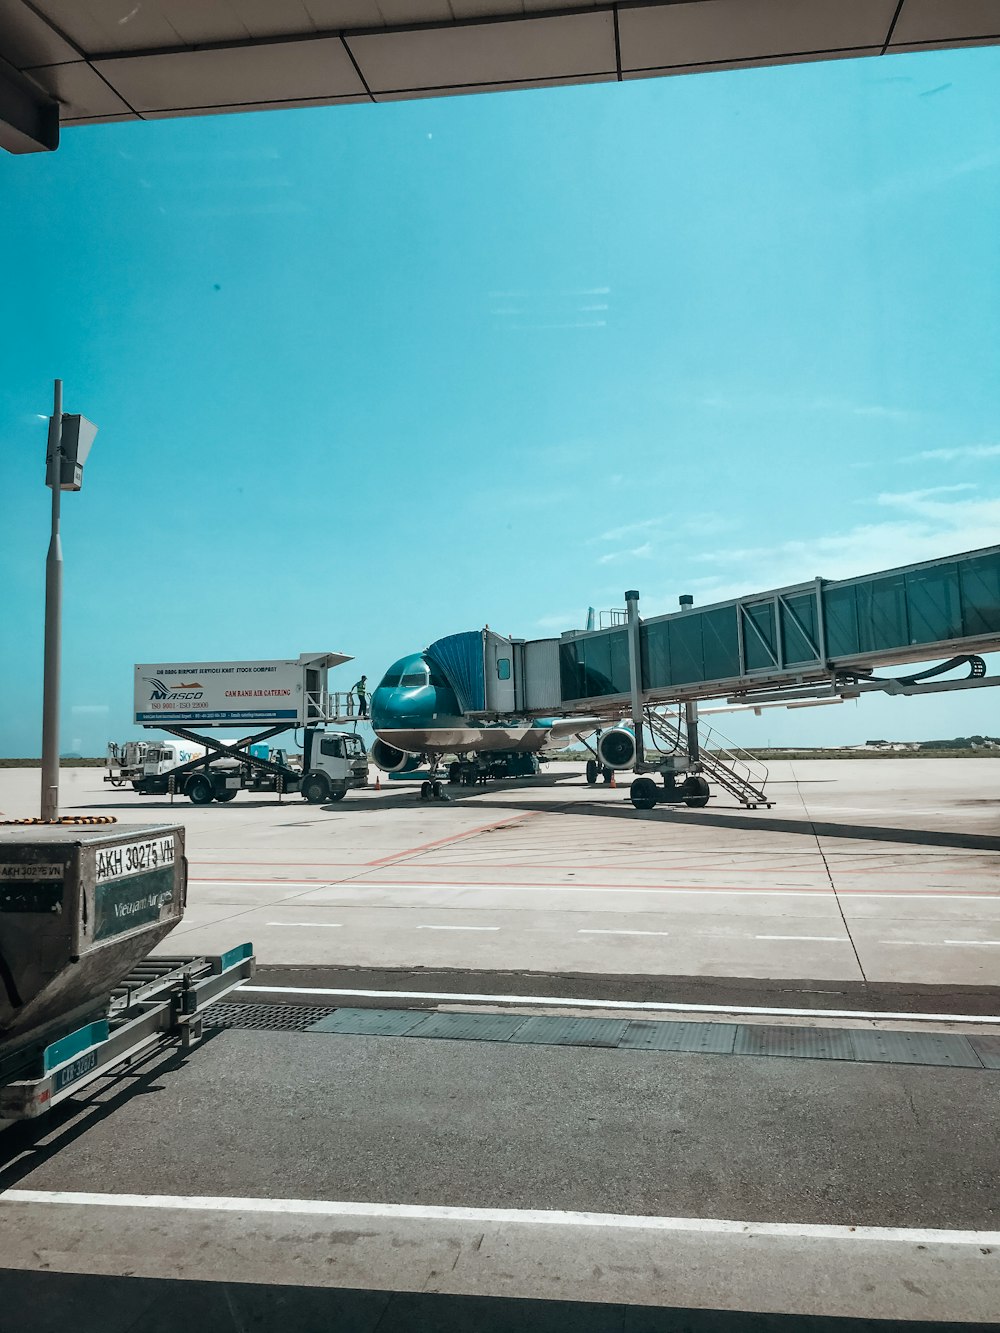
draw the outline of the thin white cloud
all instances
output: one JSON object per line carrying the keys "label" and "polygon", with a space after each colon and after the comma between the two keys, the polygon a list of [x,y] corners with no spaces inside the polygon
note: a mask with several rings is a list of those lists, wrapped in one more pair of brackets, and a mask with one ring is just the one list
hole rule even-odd
{"label": "thin white cloud", "polygon": [[593,538],[588,539],[592,542],[619,541],[636,534],[660,528],[663,522],[663,518],[651,518],[627,524],[608,530]]}
{"label": "thin white cloud", "polygon": [[937,461],[948,461],[969,460],[1000,457],[1000,444],[981,444],[973,445],[959,446],[922,451],[914,455],[909,456],[905,461],[916,461],[920,460]]}
{"label": "thin white cloud", "polygon": [[770,547],[716,549],[694,557],[699,564],[716,567],[717,575],[702,584],[705,600],[720,600],[770,588],[806,582],[813,577],[844,578],[994,545],[1000,528],[1000,497],[982,498],[970,496],[965,487],[888,494],[878,499],[899,512],[897,517],[807,539],[790,540]]}
{"label": "thin white cloud", "polygon": [[907,421],[912,419],[915,414],[911,410],[877,404],[867,405],[844,406],[846,410],[857,416],[894,421]]}
{"label": "thin white cloud", "polygon": [[920,413],[895,405],[851,401],[829,396],[805,396],[792,393],[743,393],[738,391],[731,393],[714,393],[701,396],[697,401],[698,405],[722,411],[749,411],[767,413],[789,412],[843,415],[902,423],[914,420]]}
{"label": "thin white cloud", "polygon": [[652,554],[652,545],[649,541],[637,547],[608,552],[598,558],[598,563],[603,565],[620,561],[649,558]]}
{"label": "thin white cloud", "polygon": [[539,618],[535,622],[536,626],[543,629],[553,629],[561,631],[572,628],[582,628],[586,621],[586,615],[581,616],[578,611],[547,615]]}
{"label": "thin white cloud", "polygon": [[965,492],[978,489],[974,483],[957,483],[905,492],[882,492],[876,498],[876,503],[882,506],[906,508],[913,509],[936,496]]}

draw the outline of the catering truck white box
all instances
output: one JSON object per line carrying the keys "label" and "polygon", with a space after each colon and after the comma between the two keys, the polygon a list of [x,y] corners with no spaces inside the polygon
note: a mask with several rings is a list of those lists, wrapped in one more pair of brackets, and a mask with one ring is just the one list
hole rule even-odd
{"label": "catering truck white box", "polygon": [[214,662],[186,662],[137,664],[134,669],[134,723],[145,726],[172,724],[220,727],[279,724],[299,726],[325,718],[327,706],[327,670],[351,658],[339,653],[303,654],[296,660],[270,660]]}

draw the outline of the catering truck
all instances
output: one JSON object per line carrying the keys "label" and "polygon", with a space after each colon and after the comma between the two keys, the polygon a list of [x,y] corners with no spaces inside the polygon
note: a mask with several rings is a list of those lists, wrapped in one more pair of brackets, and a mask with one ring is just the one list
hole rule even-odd
{"label": "catering truck", "polygon": [[[327,675],[329,668],[352,659],[339,653],[311,653],[294,660],[137,664],[134,670],[134,720],[137,725],[161,730],[178,739],[185,750],[167,742],[129,743],[109,747],[109,782],[130,782],[134,790],[145,795],[183,794],[198,805],[234,800],[239,791],[297,793],[311,803],[341,800],[349,790],[368,785],[367,755],[362,739],[351,730],[333,729],[358,720],[353,694],[328,692]],[[288,750],[268,744],[275,736],[302,728],[302,765],[297,767]],[[256,729],[232,743],[192,730],[193,726],[217,729]]]}

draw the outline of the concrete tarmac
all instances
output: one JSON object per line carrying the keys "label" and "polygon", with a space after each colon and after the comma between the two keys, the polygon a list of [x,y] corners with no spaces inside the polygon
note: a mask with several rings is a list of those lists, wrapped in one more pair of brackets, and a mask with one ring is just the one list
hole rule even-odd
{"label": "concrete tarmac", "polygon": [[[989,1069],[234,1029],[218,1031],[186,1057],[160,1056],[0,1137],[0,1309],[43,1330],[63,1326],[75,1302],[79,1331],[191,1326],[210,1308],[215,1328],[316,1328],[321,1292],[330,1326],[408,1330],[500,1328],[826,1330],[826,1319],[1000,1322],[1000,1231],[997,1139],[1000,1075]],[[999,760],[881,760],[773,765],[774,810],[748,812],[719,797],[704,810],[633,811],[625,789],[587,788],[569,767],[536,781],[458,791],[448,804],[419,803],[411,786],[388,783],[329,807],[241,796],[229,806],[173,804],[103,787],[98,769],[65,770],[62,811],[184,822],[191,866],[188,915],[163,952],[216,952],[251,938],[263,965],[252,998],[320,1006],[384,1003],[601,1016],[601,1001],[619,999],[613,1017],[654,1017],[641,1001],[769,1005],[987,1016],[1000,1014]],[[38,772],[0,769],[0,810],[6,818],[36,813]],[[330,997],[333,987],[390,991],[390,1000]],[[970,1025],[913,1017],[922,1030],[972,1031]],[[503,1002],[513,992],[545,1001],[525,1007]],[[415,989],[451,998],[406,999]]]}
{"label": "concrete tarmac", "polygon": [[[769,790],[777,804],[771,811],[744,811],[718,791],[704,811],[664,806],[638,813],[627,800],[627,788],[586,787],[579,766],[551,765],[540,779],[474,789],[452,788],[449,803],[419,802],[413,783],[389,782],[329,807],[241,795],[229,805],[200,808],[102,785],[100,769],[67,769],[62,776],[65,813],[113,813],[120,819],[180,819],[187,825],[191,883],[186,919],[163,950],[220,951],[238,939],[253,939],[261,964],[311,968],[426,969],[707,979],[805,980],[830,985],[990,990],[1000,982],[1000,760],[874,760],[774,763]],[[37,771],[0,770],[0,807],[9,817],[35,811]]]}

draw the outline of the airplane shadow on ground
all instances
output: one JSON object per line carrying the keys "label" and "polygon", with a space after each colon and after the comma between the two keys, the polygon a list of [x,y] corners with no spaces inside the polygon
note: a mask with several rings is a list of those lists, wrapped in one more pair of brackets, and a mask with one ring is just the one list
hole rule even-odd
{"label": "airplane shadow on ground", "polygon": [[[625,797],[618,803],[576,801],[559,804],[521,798],[501,801],[477,794],[455,798],[448,803],[497,812],[498,816],[522,813],[585,815],[599,819],[619,819],[664,825],[704,826],[737,830],[795,834],[810,838],[834,838],[857,841],[885,842],[924,847],[944,847],[959,850],[1000,851],[1000,835],[996,835],[844,823],[807,819],[788,819],[754,812],[698,810],[672,805],[662,805],[651,811],[637,811]],[[411,794],[402,800],[371,802],[355,807],[352,813],[376,815],[387,805],[393,808],[423,804]],[[438,803],[427,801],[428,810],[435,808]],[[337,806],[323,806],[324,810],[335,810]]]}
{"label": "airplane shadow on ground", "polygon": [[[496,811],[499,816],[523,813],[584,815],[598,819],[619,819],[667,825],[674,824],[800,835],[809,838],[826,838],[991,852],[1000,851],[1000,835],[843,823],[819,820],[782,818],[772,814],[704,809],[697,811],[674,805],[662,805],[652,811],[636,811],[624,793],[619,802],[575,800],[560,804],[519,795],[513,799],[496,799],[494,792],[528,792],[540,789],[537,781],[527,780],[521,783],[507,782],[500,788],[468,788],[446,785],[447,802],[421,801],[415,789],[386,792],[374,801],[329,803],[308,807],[316,813],[350,813],[352,817],[377,816],[391,809],[420,809],[428,811],[466,805],[482,811]],[[180,799],[172,807],[169,802],[151,801],[132,807],[114,803],[78,805],[77,810],[115,810],[126,819],[134,810],[137,820],[147,811],[171,811],[180,822],[190,803]],[[227,807],[234,812],[275,807],[275,799],[250,802],[234,801]],[[300,810],[304,803],[292,795],[285,804]],[[558,791],[563,783],[546,784],[545,791]]]}

